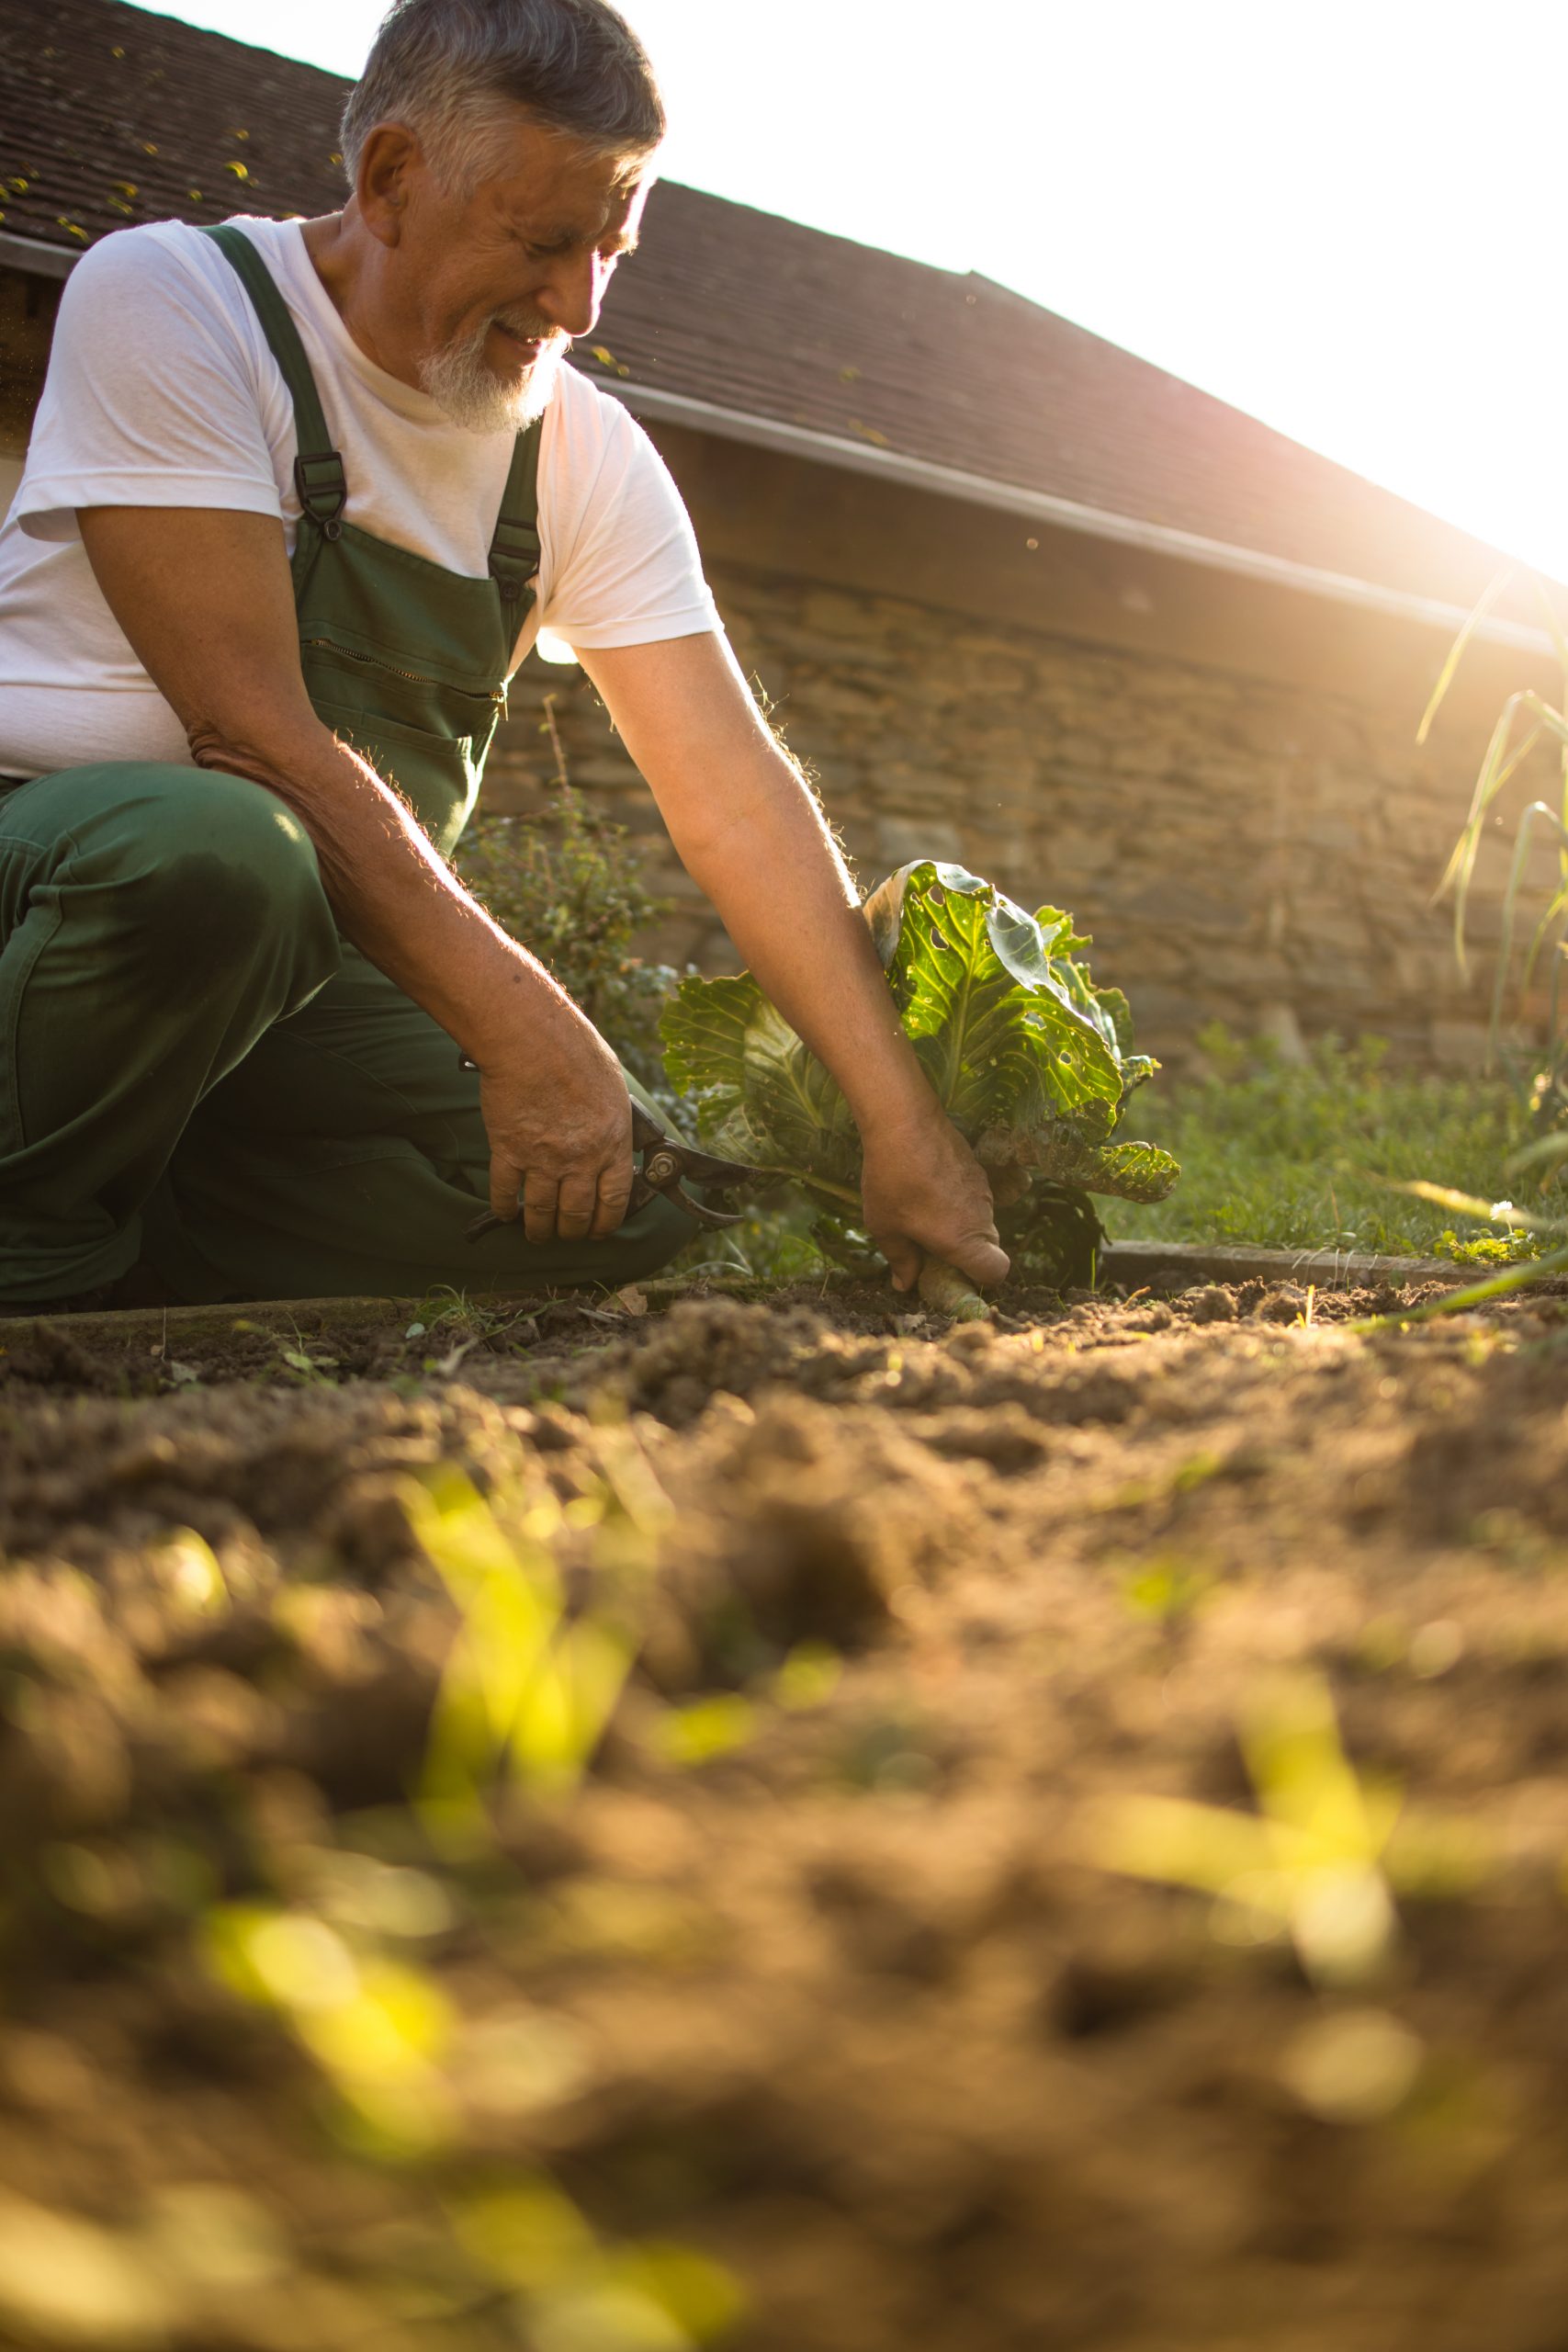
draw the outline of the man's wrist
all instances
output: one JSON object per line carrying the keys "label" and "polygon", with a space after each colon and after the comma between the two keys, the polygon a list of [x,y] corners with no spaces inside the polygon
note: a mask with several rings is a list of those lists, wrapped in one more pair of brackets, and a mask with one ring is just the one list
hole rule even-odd
{"label": "man's wrist", "polygon": [[895,1066],[880,1077],[878,1083],[848,1098],[859,1134],[867,1148],[897,1142],[903,1136],[919,1133],[944,1116],[937,1096],[911,1048],[896,1057]]}
{"label": "man's wrist", "polygon": [[546,1062],[586,1018],[550,973],[527,951],[503,934],[494,936],[492,953],[476,960],[471,985],[462,986],[451,1019],[445,1023],[468,1057],[482,1070],[498,1061],[515,1059],[522,1040],[527,1038],[530,1053]]}

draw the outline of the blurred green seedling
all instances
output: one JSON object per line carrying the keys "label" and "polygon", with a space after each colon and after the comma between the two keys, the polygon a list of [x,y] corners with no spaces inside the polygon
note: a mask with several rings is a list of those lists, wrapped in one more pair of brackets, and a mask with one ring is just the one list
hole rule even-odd
{"label": "blurred green seedling", "polygon": [[772,1679],[772,1694],[778,1705],[788,1712],[807,1712],[826,1703],[838,1689],[843,1675],[843,1658],[829,1644],[809,1640],[794,1645]]}
{"label": "blurred green seedling", "polygon": [[197,1616],[222,1613],[230,1606],[230,1589],[223,1569],[210,1545],[195,1530],[181,1526],[149,1549],[148,1559],[174,1607],[181,1613]]}
{"label": "blurred green seedling", "polygon": [[1194,1613],[1216,1583],[1216,1573],[1211,1566],[1178,1553],[1158,1554],[1130,1567],[1122,1577],[1122,1590],[1128,1606],[1135,1612],[1169,1628]]}
{"label": "blurred green seedling", "polygon": [[1214,1930],[1223,1941],[1266,1942],[1288,1933],[1308,1974],[1320,1984],[1354,1984],[1376,1974],[1393,1951],[1398,1926],[1383,1859],[1401,1804],[1397,1790],[1363,1781],[1343,1753],[1331,1696],[1320,1677],[1280,1679],[1246,1711],[1239,1726],[1243,1755],[1258,1800],[1256,1816],[1177,1798],[1147,1796],[1117,1800],[1100,1814],[1096,1857],[1105,1866],[1132,1875],[1192,1887],[1215,1897]]}
{"label": "blurred green seedling", "polygon": [[[1268,1685],[1243,1713],[1238,1727],[1243,1755],[1258,1803],[1256,1815],[1175,1798],[1138,1797],[1111,1801],[1095,1817],[1093,1860],[1102,1867],[1210,1894],[1214,1899],[1213,1930],[1221,1941],[1255,1945],[1290,1937],[1307,1974],[1322,1987],[1353,1986],[1376,1976],[1393,1957],[1398,1936],[1393,1890],[1427,1899],[1471,1894],[1493,1867],[1487,1840],[1476,1825],[1409,1812],[1395,1783],[1359,1777],[1343,1751],[1331,1694],[1321,1676],[1284,1675]],[[1406,1657],[1413,1672],[1425,1671],[1414,1642]]]}
{"label": "blurred green seedling", "polygon": [[604,1503],[589,1497],[565,1507],[544,1487],[520,1498],[505,1521],[460,1474],[442,1470],[428,1485],[409,1487],[407,1504],[412,1532],[443,1577],[460,1614],[458,1630],[442,1676],[419,1793],[421,1815],[438,1844],[482,1842],[488,1833],[484,1791],[501,1774],[536,1794],[564,1794],[580,1781],[621,1694],[636,1652],[636,1633],[624,1617],[589,1610],[570,1616],[555,1548],[570,1522],[604,1517]]}
{"label": "blurred green seedling", "polygon": [[277,2015],[322,2072],[340,2098],[355,2138],[380,2155],[421,2156],[444,2145],[453,2133],[453,2099],[440,2065],[453,2033],[452,2011],[439,1987],[425,1971],[357,1944],[313,1913],[273,1905],[237,1904],[214,1907],[204,1924],[205,1954],[212,1973],[240,1996]]}
{"label": "blurred green seedling", "polygon": [[682,1767],[696,1767],[746,1747],[755,1736],[761,1723],[757,1707],[739,1693],[718,1693],[662,1710],[653,1721],[649,1736],[649,1744],[664,1761]]}
{"label": "blurred green seedling", "polygon": [[[206,1922],[206,1956],[213,1973],[237,1995],[278,2017],[325,2076],[342,2103],[344,2139],[361,2153],[403,2162],[449,2154],[457,2144],[457,2108],[444,2065],[454,2051],[458,2020],[430,1974],[344,1935],[314,1913],[258,1905],[231,1905],[213,1909]],[[519,2329],[536,2346],[593,2347],[593,2352],[696,2352],[728,2334],[744,2312],[744,2293],[728,2270],[690,2246],[653,2240],[604,2245],[576,2203],[545,2173],[531,2171],[450,2196],[445,2215],[457,2253],[476,2280],[513,2299]]]}
{"label": "blurred green seedling", "polygon": [[753,1676],[748,1694],[731,1691],[714,1693],[662,1710],[653,1720],[646,1736],[648,1744],[665,1761],[680,1767],[696,1767],[749,1745],[766,1723],[771,1710],[806,1713],[824,1704],[837,1688],[842,1676],[843,1659],[829,1644],[806,1641],[794,1646],[778,1667]]}
{"label": "blurred green seedling", "polygon": [[694,2352],[728,2335],[745,2313],[745,2294],[728,2269],[690,2246],[660,2239],[605,2245],[574,2201],[547,2176],[535,2172],[453,2200],[449,2209],[455,2233],[471,2262],[515,2299],[517,2319],[530,2344],[548,2352]]}

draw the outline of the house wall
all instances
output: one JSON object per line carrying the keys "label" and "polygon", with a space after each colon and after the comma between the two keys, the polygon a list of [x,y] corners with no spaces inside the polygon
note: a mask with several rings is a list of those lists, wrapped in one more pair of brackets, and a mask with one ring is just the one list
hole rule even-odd
{"label": "house wall", "polygon": [[32,416],[42,387],[51,334],[62,288],[60,281],[0,266],[0,461],[18,462],[24,457]]}
{"label": "house wall", "polygon": [[[1179,1061],[1205,1021],[1303,1035],[1379,1031],[1417,1060],[1461,1066],[1480,1057],[1485,1005],[1455,968],[1450,910],[1431,906],[1497,706],[1529,666],[1523,657],[1479,647],[1427,751],[1413,739],[1447,644],[1443,634],[1058,535],[762,454],[660,436],[692,505],[730,638],[791,747],[807,763],[864,884],[917,854],[956,858],[1028,904],[1064,903],[1095,936],[1099,968],[1130,991],[1144,1043]],[[720,927],[681,872],[657,815],[580,670],[529,663],[493,760],[489,806],[524,811],[544,805],[556,757],[540,713],[549,694],[571,779],[629,824],[672,911],[649,948],[718,968],[734,958]],[[1473,937],[1495,939],[1514,809],[1552,780],[1546,760],[1522,775],[1492,830],[1478,866]],[[785,567],[736,560],[736,549],[762,548],[794,560]],[[1544,848],[1531,862],[1536,904],[1552,872]]]}
{"label": "house wall", "polygon": [[0,519],[4,518],[20,479],[32,417],[42,386],[61,287],[61,282],[0,266]]}

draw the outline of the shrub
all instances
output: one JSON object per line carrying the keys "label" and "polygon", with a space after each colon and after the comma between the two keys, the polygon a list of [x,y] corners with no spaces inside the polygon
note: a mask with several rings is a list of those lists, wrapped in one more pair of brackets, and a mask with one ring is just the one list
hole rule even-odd
{"label": "shrub", "polygon": [[479,815],[471,821],[454,860],[462,881],[502,928],[538,957],[641,1080],[658,1084],[663,1073],[657,1035],[660,1012],[679,977],[671,967],[649,962],[633,952],[633,941],[669,910],[647,888],[627,830],[562,783],[548,810],[536,817]]}

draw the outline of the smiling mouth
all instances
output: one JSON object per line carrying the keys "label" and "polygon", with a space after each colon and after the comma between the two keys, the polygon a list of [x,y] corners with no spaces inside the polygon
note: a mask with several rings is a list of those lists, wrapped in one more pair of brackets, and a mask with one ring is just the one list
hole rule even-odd
{"label": "smiling mouth", "polygon": [[529,336],[517,333],[498,318],[491,322],[494,328],[515,350],[526,355],[530,362],[536,361],[545,351],[554,344],[556,337]]}

